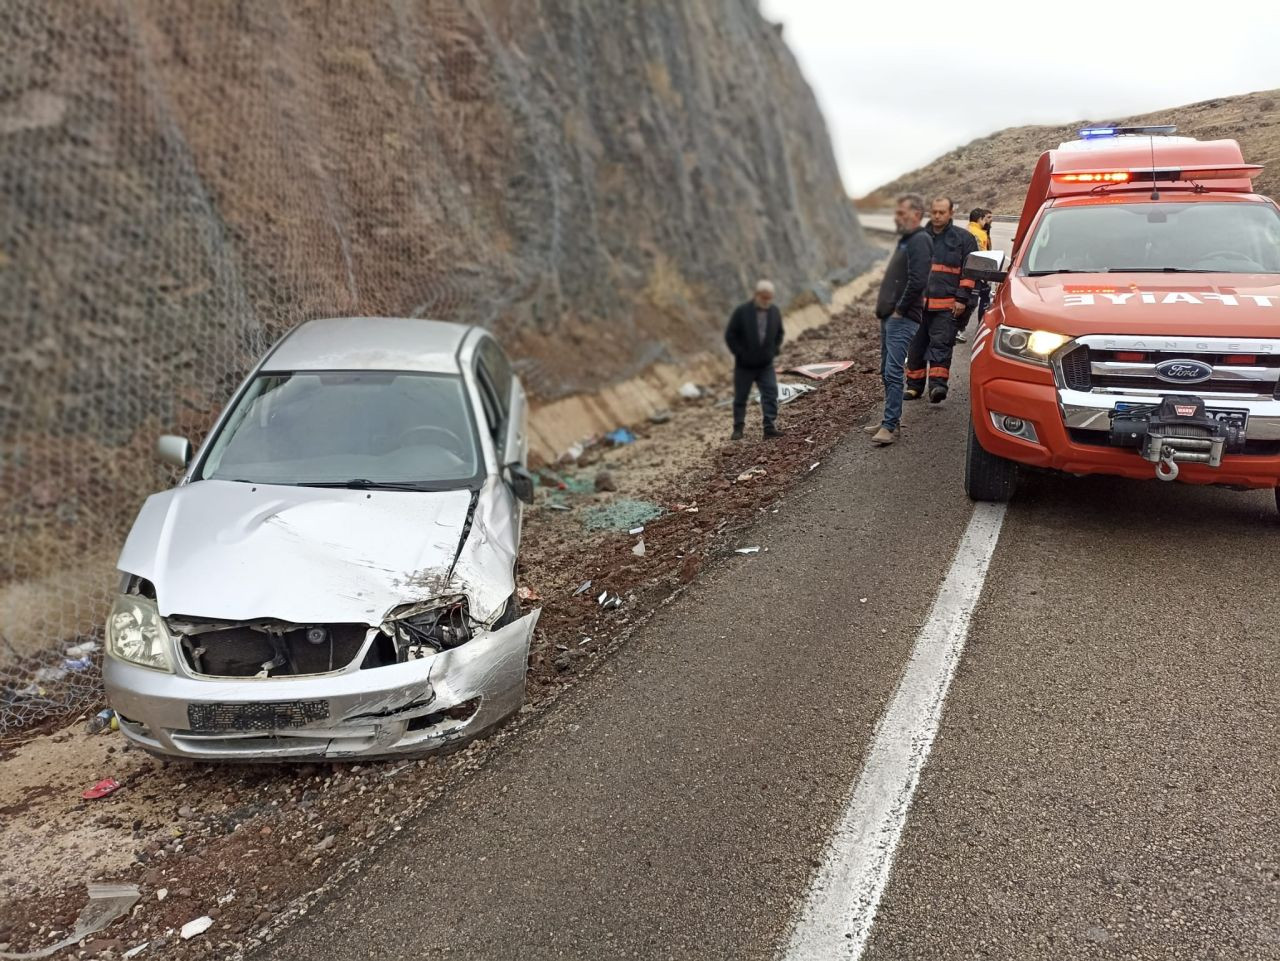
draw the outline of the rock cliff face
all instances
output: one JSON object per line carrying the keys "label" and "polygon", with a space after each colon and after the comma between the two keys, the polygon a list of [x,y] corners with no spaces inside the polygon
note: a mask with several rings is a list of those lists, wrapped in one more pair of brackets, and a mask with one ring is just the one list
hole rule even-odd
{"label": "rock cliff face", "polygon": [[[308,317],[341,314],[408,314],[485,324],[507,342],[536,399],[594,389],[717,342],[726,313],[758,275],[773,276],[785,301],[871,257],[841,186],[817,105],[778,31],[761,18],[754,0],[292,0],[258,3],[217,0],[8,0],[0,40],[0,539],[0,586],[63,572],[88,550],[110,555],[144,494],[167,483],[147,451],[161,429],[200,435],[252,361],[279,334]],[[100,598],[72,602],[75,630],[93,628]],[[52,639],[68,634],[71,615],[53,614],[32,629]]]}

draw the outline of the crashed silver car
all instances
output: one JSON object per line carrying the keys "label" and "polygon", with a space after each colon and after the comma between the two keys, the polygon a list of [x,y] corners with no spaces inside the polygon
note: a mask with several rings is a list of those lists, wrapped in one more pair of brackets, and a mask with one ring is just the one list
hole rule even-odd
{"label": "crashed silver car", "polygon": [[344,318],[308,321],[280,340],[243,383],[194,458],[185,438],[161,437],[159,456],[186,470],[177,488],[151,496],[140,511],[120,556],[121,585],[107,624],[106,690],[125,736],[152,753],[195,759],[263,760],[401,756],[439,750],[471,739],[515,712],[523,701],[528,650],[539,612],[520,613],[515,579],[522,506],[534,496],[528,471],[525,392],[496,340],[479,328],[416,319]]}

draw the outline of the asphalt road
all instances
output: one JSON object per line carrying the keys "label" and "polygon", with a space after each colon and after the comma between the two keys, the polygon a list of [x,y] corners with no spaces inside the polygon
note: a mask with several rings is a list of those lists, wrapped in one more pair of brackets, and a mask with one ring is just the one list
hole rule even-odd
{"label": "asphalt road", "polygon": [[[614,659],[414,824],[359,877],[258,955],[281,961],[414,958],[780,958],[878,732],[973,511],[960,489],[966,398],[962,372],[952,400],[940,407],[909,405],[901,444],[881,451],[854,434],[750,536],[769,551],[710,568],[695,586],[658,614]],[[1006,514],[937,733],[912,802],[865,953],[869,959],[1280,959],[1280,662],[1276,581],[1280,527],[1270,493],[1238,494],[1173,485],[1033,476]]]}

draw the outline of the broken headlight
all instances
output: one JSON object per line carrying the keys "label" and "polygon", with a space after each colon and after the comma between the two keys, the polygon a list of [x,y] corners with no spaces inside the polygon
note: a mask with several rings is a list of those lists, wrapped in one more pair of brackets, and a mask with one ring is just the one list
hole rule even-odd
{"label": "broken headlight", "polygon": [[116,597],[107,624],[107,650],[110,655],[122,661],[166,672],[173,672],[173,667],[169,651],[169,640],[154,601],[138,595],[129,594]]}
{"label": "broken headlight", "polygon": [[444,600],[408,606],[394,613],[382,627],[383,632],[394,639],[400,659],[407,660],[429,656],[444,650],[456,647],[470,640],[474,634],[465,598],[453,598]]}

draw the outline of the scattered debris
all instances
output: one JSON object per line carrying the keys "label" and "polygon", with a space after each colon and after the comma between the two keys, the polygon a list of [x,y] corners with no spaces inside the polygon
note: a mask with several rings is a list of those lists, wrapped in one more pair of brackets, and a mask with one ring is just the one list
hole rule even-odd
{"label": "scattered debris", "polygon": [[618,594],[605,591],[600,594],[597,601],[600,607],[606,609],[620,608],[623,604],[622,598]]}
{"label": "scattered debris", "polygon": [[[805,383],[779,383],[778,388],[778,405],[785,405],[806,394],[817,390],[816,385]],[[759,400],[757,391],[756,401],[758,404]]]}
{"label": "scattered debris", "polygon": [[101,780],[91,787],[82,792],[82,797],[86,799],[97,799],[105,797],[113,793],[121,786],[119,782],[113,778],[106,778]]}
{"label": "scattered debris", "polygon": [[593,582],[592,580],[588,580],[579,585],[578,588],[572,593],[574,597],[580,596],[590,590]]}
{"label": "scattered debris", "polygon": [[135,957],[140,954],[150,945],[151,941],[146,941],[124,952],[122,958],[127,960]]}
{"label": "scattered debris", "polygon": [[206,915],[188,922],[181,927],[180,935],[183,940],[189,940],[204,933],[214,924],[213,920],[210,916]]}
{"label": "scattered debris", "polygon": [[629,534],[634,536],[638,535],[643,534],[645,528],[642,524],[637,526],[629,530]]}
{"label": "scattered debris", "polygon": [[751,546],[737,549],[734,553],[745,555],[757,554],[760,550],[760,546]]}
{"label": "scattered debris", "polygon": [[859,599],[859,603],[865,604],[868,600],[868,598],[864,597]]}
{"label": "scattered debris", "polygon": [[552,502],[547,505],[549,509],[553,510],[566,512],[571,511],[572,508],[568,505],[556,502]]}
{"label": "scattered debris", "polygon": [[594,483],[594,488],[596,492],[617,492],[617,487],[611,472],[607,470],[599,470],[595,476]]}
{"label": "scattered debris", "polygon": [[703,391],[698,385],[692,382],[685,382],[679,389],[679,393],[681,397],[687,400],[697,400],[703,396]]}
{"label": "scattered debris", "polygon": [[112,727],[115,720],[115,714],[112,709],[107,708],[100,711],[86,723],[86,730],[88,734],[97,734]]}
{"label": "scattered debris", "polygon": [[164,901],[168,894],[168,889],[161,887],[156,892],[156,897],[157,901]]}
{"label": "scattered debris", "polygon": [[819,467],[821,462],[813,462],[809,468],[809,472],[811,472]]}
{"label": "scattered debris", "polygon": [[575,443],[570,446],[560,458],[561,463],[571,463],[575,462],[581,457],[584,452],[585,448],[582,443]]}
{"label": "scattered debris", "polygon": [[766,475],[768,472],[763,466],[756,465],[739,474],[736,480],[738,482],[748,482],[757,477]]}
{"label": "scattered debris", "polygon": [[786,372],[800,374],[815,380],[824,380],[853,366],[856,361],[833,361],[831,362],[809,364],[788,368]]}
{"label": "scattered debris", "polygon": [[655,412],[649,415],[649,421],[655,425],[668,423],[673,417],[672,411],[668,409],[665,409]]}
{"label": "scattered debris", "polygon": [[635,527],[649,522],[662,515],[663,509],[653,502],[628,499],[618,499],[611,502],[594,506],[582,511],[582,522],[588,530],[604,530],[627,531]]}
{"label": "scattered debris", "polygon": [[517,594],[520,600],[536,602],[542,600],[541,596],[533,589],[527,586],[522,586],[518,588]]}
{"label": "scattered debris", "polygon": [[115,921],[128,913],[141,897],[138,887],[132,884],[89,882],[87,886],[89,900],[78,916],[73,932],[61,941],[39,950],[26,953],[0,952],[0,959],[38,959],[48,957],[65,947],[75,944],[92,934],[102,931]]}
{"label": "scattered debris", "polygon": [[605,440],[615,446],[623,446],[635,443],[636,438],[633,432],[623,426],[610,432],[605,435]]}
{"label": "scattered debris", "polygon": [[639,557],[644,557],[646,553],[646,549],[644,540],[642,537],[637,544],[632,549],[633,554]]}

